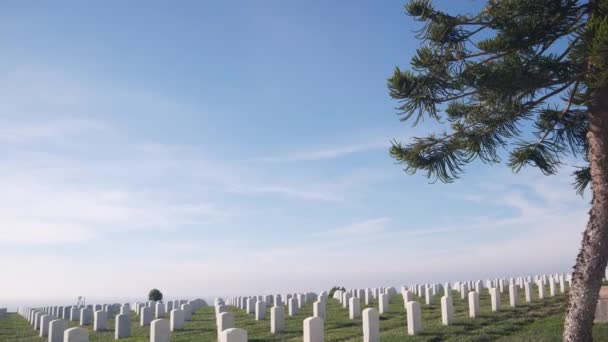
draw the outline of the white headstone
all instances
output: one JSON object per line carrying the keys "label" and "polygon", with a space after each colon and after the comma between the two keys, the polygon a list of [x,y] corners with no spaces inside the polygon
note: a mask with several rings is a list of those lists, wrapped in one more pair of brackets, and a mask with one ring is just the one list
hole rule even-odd
{"label": "white headstone", "polygon": [[296,315],[298,310],[297,306],[297,302],[295,298],[290,298],[288,301],[288,315],[290,316],[294,316]]}
{"label": "white headstone", "polygon": [[374,308],[367,308],[362,311],[363,333],[363,342],[380,342],[379,325],[379,315],[378,311]]}
{"label": "white headstone", "polygon": [[273,334],[284,331],[284,310],[283,306],[276,306],[271,308],[271,333]]}
{"label": "white headstone", "polygon": [[443,296],[441,299],[441,305],[442,321],[443,325],[451,325],[453,321],[453,304],[452,297],[450,296]]}
{"label": "white headstone", "polygon": [[39,317],[40,322],[39,327],[40,331],[38,336],[43,337],[48,336],[49,325],[50,321],[54,319],[51,315],[43,315]]}
{"label": "white headstone", "polygon": [[387,313],[389,308],[389,304],[388,295],[386,294],[380,294],[379,297],[378,301],[379,303],[379,314],[381,315]]}
{"label": "white headstone", "polygon": [[93,322],[93,309],[88,307],[87,307],[80,309],[80,325],[91,325]]}
{"label": "white headstone", "polygon": [[512,307],[516,307],[518,303],[518,288],[516,285],[512,284],[510,285],[509,286],[509,294],[510,306]]}
{"label": "white headstone", "polygon": [[526,281],[524,284],[525,300],[528,303],[532,302],[531,301],[531,283]]}
{"label": "white headstone", "polygon": [[64,332],[67,327],[67,322],[61,319],[57,319],[50,322],[49,327],[48,338],[48,342],[63,342]]}
{"label": "white headstone", "polygon": [[120,314],[115,317],[115,339],[118,339],[128,337],[131,335],[131,326],[130,315],[128,314]]}
{"label": "white headstone", "polygon": [[189,321],[191,319],[192,315],[192,307],[190,304],[184,303],[185,304],[181,304],[180,308],[184,313],[184,319],[185,321]]}
{"label": "white headstone", "polygon": [[316,317],[320,317],[325,320],[326,310],[326,303],[321,301],[317,301],[313,303],[313,316]]}
{"label": "white headstone", "polygon": [[155,308],[155,318],[161,318],[165,317],[165,304],[161,302],[157,302]]}
{"label": "white headstone", "polygon": [[247,333],[245,330],[237,328],[232,328],[224,330],[221,334],[220,341],[221,342],[247,342],[248,340]]}
{"label": "white headstone", "polygon": [[[356,297],[353,297],[349,299],[349,318],[352,320],[357,319],[359,318],[361,314],[360,299]],[[324,317],[320,317],[323,318],[324,320]]]}
{"label": "white headstone", "polygon": [[149,325],[152,320],[152,310],[149,306],[145,306],[141,308],[140,313],[140,326],[145,326]]}
{"label": "white headstone", "polygon": [[89,340],[89,333],[87,329],[79,327],[74,327],[64,331],[64,335],[63,342],[88,342]]}
{"label": "white headstone", "polygon": [[265,318],[266,306],[265,302],[261,301],[257,301],[255,305],[255,319],[258,320],[264,320]]}
{"label": "white headstone", "polygon": [[170,329],[171,331],[175,331],[179,330],[183,328],[185,318],[184,313],[184,311],[180,309],[173,309],[170,313]]}
{"label": "white headstone", "polygon": [[479,292],[475,291],[471,291],[468,296],[469,300],[469,316],[470,318],[474,318],[478,317],[480,312],[479,299]]}
{"label": "white headstone", "polygon": [[303,325],[303,342],[324,342],[324,322],[322,318],[318,317],[309,317],[304,320]]}
{"label": "white headstone", "polygon": [[412,301],[407,303],[407,325],[408,335],[417,335],[422,329],[421,312],[420,305],[417,301]]}
{"label": "white headstone", "polygon": [[490,295],[491,307],[493,312],[495,312],[500,310],[500,304],[501,302],[500,297],[501,291],[497,288],[491,288],[489,289]]}
{"label": "white headstone", "polygon": [[156,319],[151,322],[150,327],[150,342],[170,342],[170,335],[169,322],[165,319]]}
{"label": "white headstone", "polygon": [[94,319],[93,330],[96,331],[102,331],[107,329],[107,312],[100,310],[94,312]]}
{"label": "white headstone", "polygon": [[233,315],[229,312],[221,312],[217,317],[217,323],[218,341],[220,340],[222,331],[229,329],[234,328],[234,319]]}

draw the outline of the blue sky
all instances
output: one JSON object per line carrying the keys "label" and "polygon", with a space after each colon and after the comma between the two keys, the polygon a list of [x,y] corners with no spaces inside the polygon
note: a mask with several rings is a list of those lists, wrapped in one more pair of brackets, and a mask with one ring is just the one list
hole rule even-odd
{"label": "blue sky", "polygon": [[[403,1],[309,1],[181,2],[177,5],[164,2],[111,1],[97,4],[77,2],[7,2],[0,11],[1,51],[0,72],[0,258],[14,260],[3,268],[3,299],[71,298],[77,295],[127,297],[142,295],[151,287],[159,287],[169,296],[202,296],[314,290],[337,284],[359,287],[503,276],[536,272],[568,271],[574,261],[590,200],[571,191],[570,164],[558,176],[546,177],[531,169],[514,176],[505,166],[471,165],[462,179],[452,184],[431,184],[423,175],[407,176],[386,152],[391,138],[405,140],[438,127],[429,121],[417,128],[399,121],[385,84],[395,66],[406,67],[418,43],[414,31],[421,26],[403,13]],[[475,11],[480,1],[442,1],[436,5],[444,10]],[[40,279],[54,279],[41,287]]]}

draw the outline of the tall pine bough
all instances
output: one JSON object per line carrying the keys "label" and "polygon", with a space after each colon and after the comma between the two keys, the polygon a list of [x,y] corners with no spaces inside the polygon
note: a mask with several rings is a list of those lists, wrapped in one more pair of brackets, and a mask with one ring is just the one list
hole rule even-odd
{"label": "tall pine bough", "polygon": [[[418,37],[425,43],[411,60],[411,72],[396,68],[388,83],[391,97],[399,102],[401,121],[414,120],[414,125],[427,117],[449,125],[449,129],[441,133],[417,138],[405,145],[395,140],[390,149],[391,156],[404,166],[406,172],[412,174],[420,170],[433,180],[451,182],[463,173],[465,165],[477,159],[489,164],[499,163],[502,149],[509,153],[508,164],[515,172],[526,166],[534,166],[547,175],[556,173],[567,157],[581,161],[581,166],[573,173],[575,190],[581,194],[589,185],[592,193],[592,207],[575,267],[565,322],[564,341],[591,341],[593,320],[601,281],[608,259],[608,0],[491,0],[478,15],[452,15],[436,10],[429,0],[414,0],[405,5],[407,14],[424,23]],[[533,127],[532,134],[522,128]]]}

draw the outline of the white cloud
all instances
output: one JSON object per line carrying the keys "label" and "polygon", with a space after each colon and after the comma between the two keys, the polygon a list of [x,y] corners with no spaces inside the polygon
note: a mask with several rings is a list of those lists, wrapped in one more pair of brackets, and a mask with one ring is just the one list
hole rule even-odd
{"label": "white cloud", "polygon": [[312,161],[327,160],[335,159],[357,153],[372,151],[384,148],[388,148],[389,144],[387,138],[386,142],[372,142],[364,144],[355,144],[337,147],[328,147],[315,150],[293,152],[295,153],[279,156],[271,156],[259,158],[259,160],[267,162],[285,163],[290,162]]}

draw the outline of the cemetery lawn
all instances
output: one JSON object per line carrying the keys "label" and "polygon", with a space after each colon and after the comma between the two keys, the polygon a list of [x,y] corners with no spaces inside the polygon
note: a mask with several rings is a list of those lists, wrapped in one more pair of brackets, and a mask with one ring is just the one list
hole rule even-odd
{"label": "cemetery lawn", "polygon": [[[389,313],[382,315],[380,320],[381,342],[414,341],[560,341],[567,297],[563,294],[539,300],[534,292],[532,304],[525,304],[524,291],[519,290],[520,304],[517,308],[509,308],[508,293],[503,293],[501,297],[501,311],[491,313],[489,296],[486,289],[480,297],[481,316],[472,320],[468,316],[468,301],[460,299],[459,293],[454,291],[454,324],[450,326],[441,325],[440,296],[435,296],[430,305],[424,305],[423,298],[414,298],[422,304],[423,332],[417,336],[407,336],[405,313],[401,295],[394,296],[391,300]],[[230,306],[230,311],[235,315],[235,326],[247,330],[249,341],[279,341],[302,342],[302,321],[312,315],[312,304],[308,304],[294,317],[285,316],[285,332],[274,336],[269,333],[270,309],[267,310],[266,320],[256,322],[252,315],[247,315],[241,310]],[[335,299],[329,298],[327,305],[327,319],[325,323],[325,341],[341,341],[358,342],[362,341],[361,320],[349,320],[347,311]],[[204,307],[195,313],[192,320],[185,324],[184,330],[172,333],[171,341],[216,341],[215,313],[213,307]],[[6,319],[0,319],[0,341],[46,341],[36,335],[28,322],[16,314],[10,314]],[[149,341],[149,327],[139,327],[137,316],[132,314],[132,337],[120,341]],[[90,330],[90,341],[114,341],[113,330],[102,332],[95,333]],[[594,340],[608,340],[608,325],[597,323],[594,327]],[[107,324],[114,329],[114,322],[112,318]],[[70,326],[77,325],[71,321]]]}

